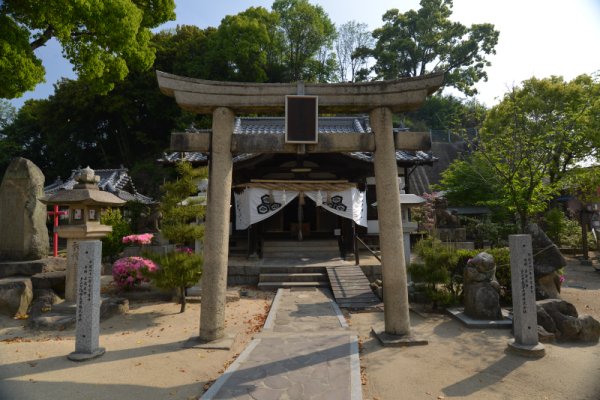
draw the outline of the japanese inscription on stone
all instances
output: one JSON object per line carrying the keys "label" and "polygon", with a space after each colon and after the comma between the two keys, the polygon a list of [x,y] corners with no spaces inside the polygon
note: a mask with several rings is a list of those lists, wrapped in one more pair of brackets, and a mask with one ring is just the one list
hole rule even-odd
{"label": "japanese inscription on stone", "polygon": [[101,301],[100,294],[101,242],[98,240],[75,241],[73,248],[76,254],[78,271],[77,278],[77,300],[76,323],[76,345],[75,352],[69,357],[72,359],[81,359],[87,355],[93,355],[105,352],[99,348],[99,317]]}
{"label": "japanese inscription on stone", "polygon": [[530,235],[509,235],[512,292],[513,296],[513,318],[514,334],[516,343],[524,345],[536,345],[538,342],[537,323],[537,315],[535,299],[535,283],[531,237]]}

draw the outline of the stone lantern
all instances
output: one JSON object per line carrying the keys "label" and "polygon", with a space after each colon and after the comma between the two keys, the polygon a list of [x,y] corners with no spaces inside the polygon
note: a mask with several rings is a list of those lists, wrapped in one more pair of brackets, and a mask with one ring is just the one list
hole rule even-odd
{"label": "stone lantern", "polygon": [[[402,228],[404,248],[405,265],[409,265],[411,261],[410,242],[410,234],[418,230],[418,224],[414,221],[411,220],[409,210],[425,202],[426,200],[418,195],[401,193],[400,196],[401,210]],[[378,221],[368,221],[368,225],[369,233],[379,233],[379,226]],[[377,206],[377,201],[371,205]]]}
{"label": "stone lantern", "polygon": [[76,241],[100,239],[104,237],[112,231],[112,226],[100,224],[101,209],[124,205],[125,201],[111,193],[102,191],[98,187],[99,178],[90,167],[81,170],[76,183],[72,190],[62,190],[41,200],[46,204],[68,206],[69,223],[57,227],[58,236],[67,239],[67,272],[65,288],[65,301],[72,302],[76,301],[76,291],[77,269],[74,247]]}

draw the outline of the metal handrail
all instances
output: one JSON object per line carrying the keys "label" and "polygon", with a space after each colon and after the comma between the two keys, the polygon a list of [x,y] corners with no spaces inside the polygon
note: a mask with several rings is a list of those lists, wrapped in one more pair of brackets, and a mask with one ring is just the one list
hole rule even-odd
{"label": "metal handrail", "polygon": [[[382,262],[381,258],[357,235],[355,233],[354,237],[355,239],[355,243],[358,242],[362,244],[380,263]],[[355,246],[355,264],[359,266],[359,255],[358,246]]]}

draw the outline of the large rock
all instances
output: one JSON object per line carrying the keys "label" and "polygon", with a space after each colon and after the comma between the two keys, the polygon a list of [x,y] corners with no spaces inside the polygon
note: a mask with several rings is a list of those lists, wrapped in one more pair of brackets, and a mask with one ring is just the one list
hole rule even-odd
{"label": "large rock", "polygon": [[66,271],[66,258],[56,257],[48,257],[39,260],[27,261],[8,261],[0,262],[0,278],[4,278],[14,276],[32,276],[39,273],[62,271]]}
{"label": "large rock", "polygon": [[29,307],[33,298],[32,286],[30,278],[24,277],[12,277],[8,278],[0,279],[0,313],[13,317],[19,315],[26,315]]}
{"label": "large rock", "polygon": [[55,271],[53,272],[45,272],[33,275],[31,279],[34,290],[48,289],[52,289],[57,294],[64,297],[66,276],[66,271]]}
{"label": "large rock", "polygon": [[20,261],[25,260],[36,260],[46,257],[48,253],[49,242],[46,224],[47,213],[46,206],[38,200],[44,195],[44,176],[39,168],[29,160],[22,158],[16,158],[9,165],[0,186],[0,234],[0,260]]}
{"label": "large rock", "polygon": [[528,232],[532,238],[532,246],[534,257],[534,271],[536,279],[552,273],[566,266],[566,260],[556,245],[552,242],[541,228],[536,224],[531,223],[528,227]]}
{"label": "large rock", "polygon": [[[76,308],[74,304],[70,303],[64,303],[54,304],[51,295],[51,290],[41,294],[39,298],[39,304],[43,307],[35,306],[41,311],[32,314],[26,325],[29,329],[46,331],[57,330],[61,331],[71,329],[76,326]],[[100,308],[100,320],[102,321],[117,315],[121,315],[126,314],[129,310],[129,301],[123,298],[110,297],[106,298],[102,298],[102,302]]]}
{"label": "large rock", "polygon": [[598,342],[600,338],[600,323],[591,316],[579,316],[576,309],[572,304],[560,299],[548,299],[537,302],[537,320],[539,325],[546,331],[554,334],[557,340],[564,341],[594,342]]}

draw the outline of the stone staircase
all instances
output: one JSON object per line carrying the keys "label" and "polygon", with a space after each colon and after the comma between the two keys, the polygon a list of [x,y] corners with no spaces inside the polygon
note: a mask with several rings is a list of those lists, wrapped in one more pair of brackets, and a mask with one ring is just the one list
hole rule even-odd
{"label": "stone staircase", "polygon": [[265,241],[263,248],[263,259],[265,263],[260,270],[258,287],[264,290],[274,290],[280,288],[319,287],[329,287],[329,281],[324,263],[340,260],[338,243],[334,240],[281,241]]}

